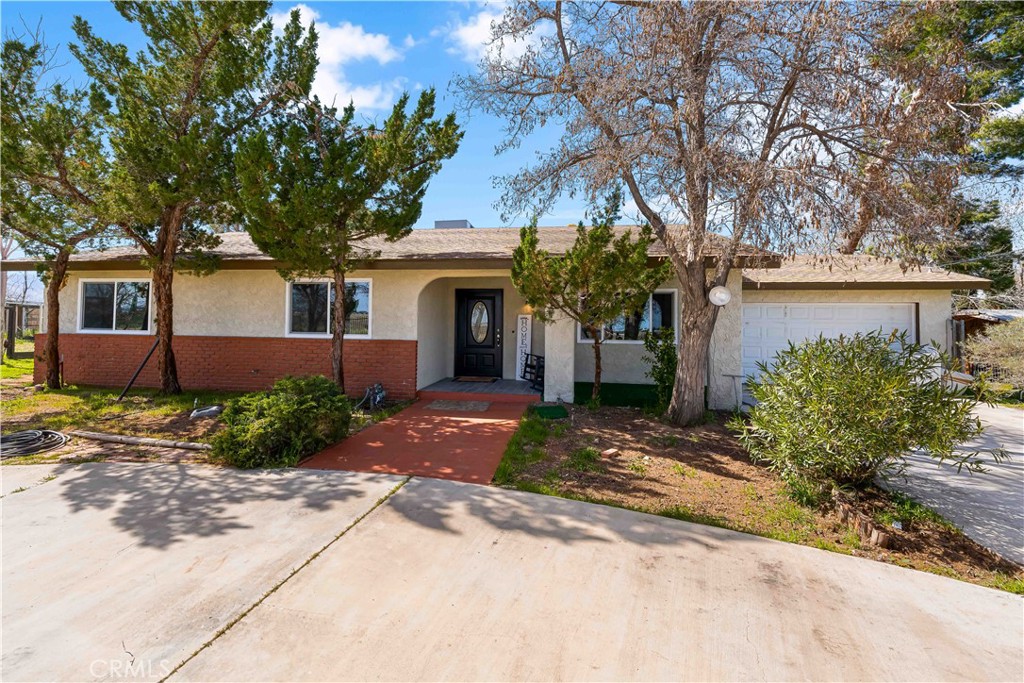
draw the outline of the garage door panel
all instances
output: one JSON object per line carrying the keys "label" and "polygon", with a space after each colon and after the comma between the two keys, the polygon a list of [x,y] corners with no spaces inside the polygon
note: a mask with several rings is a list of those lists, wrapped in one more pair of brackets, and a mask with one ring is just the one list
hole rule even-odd
{"label": "garage door panel", "polygon": [[809,320],[811,316],[811,310],[809,306],[803,305],[790,305],[787,310],[789,319],[794,320]]}
{"label": "garage door panel", "polygon": [[834,338],[879,330],[887,334],[895,330],[908,333],[911,339],[915,338],[915,304],[848,304],[802,303],[798,304],[743,304],[742,363],[744,374],[757,376],[757,361],[769,362],[780,351],[788,347],[789,341],[796,344],[820,336]]}

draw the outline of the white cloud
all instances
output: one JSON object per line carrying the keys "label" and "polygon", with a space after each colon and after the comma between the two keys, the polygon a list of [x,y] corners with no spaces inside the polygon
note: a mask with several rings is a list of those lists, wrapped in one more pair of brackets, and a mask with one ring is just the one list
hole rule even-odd
{"label": "white cloud", "polygon": [[540,30],[516,40],[506,40],[498,44],[492,42],[492,25],[501,20],[505,8],[504,3],[486,3],[480,11],[464,20],[457,20],[432,32],[434,36],[443,36],[448,44],[447,52],[475,65],[489,54],[493,54],[500,49],[502,56],[508,59],[516,59],[522,56],[531,45],[535,45],[540,38],[553,33],[550,27],[545,25]]}
{"label": "white cloud", "polygon": [[[280,30],[289,21],[292,9],[298,9],[304,27],[314,21],[319,38],[318,53],[320,63],[313,84],[313,93],[326,103],[344,107],[351,100],[358,109],[386,109],[393,104],[401,87],[401,78],[367,85],[355,85],[346,78],[344,66],[355,61],[373,60],[382,66],[403,58],[403,51],[391,43],[390,37],[385,34],[367,32],[363,27],[349,22],[334,24],[320,20],[320,13],[305,4],[298,4],[285,11],[272,13],[271,20],[276,30]],[[405,49],[412,47],[415,43],[409,35],[404,42]]]}
{"label": "white cloud", "polygon": [[485,9],[470,17],[465,21],[459,21],[449,26],[447,39],[450,44],[447,53],[462,57],[465,60],[475,64],[486,56],[492,37],[492,24],[500,19],[502,15],[502,8]]}

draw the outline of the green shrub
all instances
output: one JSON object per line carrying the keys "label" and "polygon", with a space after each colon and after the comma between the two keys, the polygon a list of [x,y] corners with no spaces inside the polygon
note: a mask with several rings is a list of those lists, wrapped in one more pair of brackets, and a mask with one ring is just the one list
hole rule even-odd
{"label": "green shrub", "polygon": [[[886,477],[903,472],[908,453],[920,449],[938,460],[949,460],[974,472],[983,470],[979,451],[958,451],[958,445],[982,432],[980,420],[971,413],[977,402],[976,388],[956,388],[944,379],[942,368],[949,367],[948,359],[909,341],[906,335],[885,335],[877,332],[833,339],[819,338],[779,352],[772,367],[761,364],[761,379],[750,388],[757,403],[746,421],[735,419],[731,425],[739,430],[741,441],[754,457],[765,461],[786,480],[796,498],[809,501],[838,487],[862,487],[877,476]],[[997,460],[1006,455],[996,451]]]}
{"label": "green shrub", "polygon": [[678,357],[675,339],[674,330],[670,329],[661,329],[646,336],[644,340],[644,359],[651,365],[645,374],[654,382],[656,391],[657,401],[656,407],[659,413],[665,413],[670,403],[673,390]]}
{"label": "green shrub", "polygon": [[288,377],[278,381],[271,390],[241,396],[229,402],[222,417],[227,427],[212,439],[213,457],[218,461],[244,469],[294,466],[302,459],[345,437],[348,433],[352,410],[350,402],[333,382],[322,376]]}

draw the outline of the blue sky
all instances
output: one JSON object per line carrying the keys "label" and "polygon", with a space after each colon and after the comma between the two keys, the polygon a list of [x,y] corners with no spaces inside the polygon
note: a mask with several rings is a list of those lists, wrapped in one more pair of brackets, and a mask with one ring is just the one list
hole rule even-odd
{"label": "blue sky", "polygon": [[[273,11],[281,21],[293,8],[300,5],[304,18],[314,18],[320,33],[321,67],[314,87],[321,98],[345,103],[352,97],[358,111],[372,117],[384,113],[404,89],[415,95],[422,87],[436,87],[440,114],[456,110],[460,96],[449,86],[454,76],[472,71],[484,51],[491,20],[499,16],[502,8],[495,4],[434,2],[274,2]],[[512,173],[532,160],[536,151],[548,148],[557,138],[556,130],[537,132],[524,147],[496,157],[493,149],[502,138],[501,121],[477,112],[467,115],[459,109],[458,116],[466,134],[460,149],[430,184],[418,227],[430,227],[437,219],[468,219],[478,227],[522,224],[522,217],[504,223],[494,205],[500,195],[492,183],[493,177]],[[59,46],[64,71],[73,78],[82,78],[82,72],[66,48],[75,38],[70,26],[75,15],[82,15],[102,37],[122,42],[134,50],[143,47],[142,35],[123,19],[108,2],[5,2],[0,3],[0,18],[5,32],[22,30],[22,23],[33,29],[40,22],[48,44]],[[584,206],[580,201],[565,199],[540,221],[544,224],[573,224],[583,216]]]}

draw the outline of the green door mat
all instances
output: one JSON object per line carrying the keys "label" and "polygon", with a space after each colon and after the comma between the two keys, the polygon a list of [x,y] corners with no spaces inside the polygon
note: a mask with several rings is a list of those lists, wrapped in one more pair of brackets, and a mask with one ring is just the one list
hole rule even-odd
{"label": "green door mat", "polygon": [[564,406],[558,405],[543,405],[534,407],[535,413],[540,417],[546,419],[562,419],[568,417],[568,412]]}

